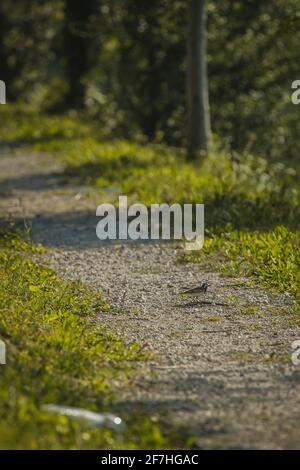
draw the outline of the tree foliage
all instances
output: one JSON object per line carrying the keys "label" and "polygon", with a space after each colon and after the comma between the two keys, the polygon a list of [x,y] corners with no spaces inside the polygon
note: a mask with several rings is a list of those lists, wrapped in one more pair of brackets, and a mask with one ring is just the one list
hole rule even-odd
{"label": "tree foliage", "polygon": [[[77,106],[82,100],[88,114],[96,119],[105,131],[129,138],[141,133],[151,140],[164,141],[173,145],[184,145],[186,140],[187,1],[183,0],[140,0],[136,2],[129,0],[98,0],[79,2],[80,28],[70,13],[69,4],[77,3],[65,0],[49,1],[28,0],[14,3],[2,0],[0,15],[2,42],[0,53],[2,79],[6,80],[10,98],[27,101],[49,109],[59,106]],[[234,150],[261,153],[272,158],[298,157],[300,146],[297,137],[300,131],[299,108],[291,103],[291,82],[300,78],[298,50],[300,35],[300,10],[297,0],[251,0],[225,1],[207,0],[208,24],[208,69],[212,128],[215,133]],[[66,24],[72,37],[65,48]],[[76,94],[80,100],[69,99]]]}

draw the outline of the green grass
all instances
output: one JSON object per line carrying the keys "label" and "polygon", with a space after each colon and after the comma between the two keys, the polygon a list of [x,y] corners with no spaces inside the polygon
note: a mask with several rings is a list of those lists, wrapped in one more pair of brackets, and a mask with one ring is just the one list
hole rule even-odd
{"label": "green grass", "polygon": [[67,115],[63,117],[55,115],[42,115],[37,111],[25,105],[7,105],[1,107],[0,118],[0,135],[1,143],[15,147],[25,146],[33,146],[37,144],[48,146],[55,142],[61,141],[66,142],[73,139],[89,135],[91,131],[91,123],[87,123],[77,117],[76,113],[71,115]]}
{"label": "green grass", "polygon": [[280,292],[288,292],[299,301],[300,299],[300,234],[299,230],[292,231],[283,226],[279,226],[275,229],[267,232],[238,232],[238,231],[226,233],[219,237],[206,241],[204,248],[201,252],[191,252],[183,257],[180,261],[200,263],[214,265],[220,270],[228,274],[240,275],[240,274],[252,277],[265,286],[272,288]]}
{"label": "green grass", "polygon": [[232,230],[271,230],[282,223],[292,229],[299,227],[300,212],[299,207],[299,163],[292,161],[270,161],[266,158],[249,154],[237,155],[216,143],[209,157],[200,162],[186,163],[184,151],[159,144],[151,144],[108,139],[97,127],[95,122],[91,123],[72,115],[58,116],[39,115],[31,109],[7,105],[1,108],[0,119],[0,141],[17,147],[26,145],[35,150],[52,153],[64,163],[66,175],[70,183],[74,181],[92,185],[100,190],[109,187],[117,188],[120,193],[128,195],[131,201],[137,201],[149,204],[156,202],[206,203],[206,226],[208,235],[218,234]]}
{"label": "green grass", "polygon": [[[138,376],[148,355],[137,343],[130,344],[116,337],[95,321],[109,309],[98,293],[92,292],[82,285],[63,281],[51,270],[35,263],[32,258],[40,252],[40,248],[28,244],[15,236],[1,234],[0,241],[0,338],[5,341],[7,350],[7,365],[0,365],[1,380],[0,397],[0,448],[18,449],[123,448],[131,449],[176,447],[184,444],[171,429],[165,435],[156,415],[148,416],[140,408],[124,414],[116,405],[118,397],[124,388],[131,386],[131,380]],[[42,405],[48,403],[75,406],[97,411],[111,411],[121,415],[127,425],[122,434],[108,429],[87,428],[64,417],[48,414],[41,410]]]}
{"label": "green grass", "polygon": [[68,180],[92,185],[99,190],[110,187],[117,188],[121,194],[128,195],[131,202],[138,201],[149,205],[154,202],[205,203],[206,244],[204,250],[185,255],[180,261],[201,263],[207,269],[221,269],[225,274],[253,276],[264,285],[282,291],[286,291],[299,298],[300,182],[300,167],[298,162],[286,156],[279,161],[272,161],[262,155],[236,154],[218,144],[207,158],[202,161],[191,163],[185,161],[183,149],[170,148],[162,145],[108,139],[92,124],[75,116],[38,116],[34,111],[12,106],[1,107],[0,124],[0,137],[2,141],[19,145],[26,143],[33,149],[50,152],[63,162]]}

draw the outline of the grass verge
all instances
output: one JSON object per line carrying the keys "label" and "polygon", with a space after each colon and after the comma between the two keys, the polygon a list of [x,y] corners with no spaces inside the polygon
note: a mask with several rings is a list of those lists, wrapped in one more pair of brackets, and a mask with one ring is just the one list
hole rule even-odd
{"label": "grass verge", "polygon": [[2,143],[17,148],[26,145],[31,149],[53,154],[63,162],[68,182],[74,181],[94,186],[100,191],[114,187],[119,193],[128,195],[131,202],[141,202],[148,205],[154,203],[206,203],[206,227],[208,236],[236,230],[271,230],[281,224],[293,229],[298,228],[300,218],[299,195],[299,162],[286,158],[279,161],[271,161],[267,158],[247,153],[239,155],[218,144],[208,157],[194,163],[185,161],[183,150],[171,148],[160,144],[149,144],[144,142],[109,139],[96,128],[95,123],[90,123],[76,115],[53,116],[41,115],[28,107],[6,105],[0,115],[0,138]]}
{"label": "grass verge", "polygon": [[273,230],[268,232],[241,232],[223,233],[222,236],[207,240],[203,250],[199,252],[191,252],[178,259],[182,262],[200,263],[207,269],[217,268],[223,273],[229,275],[239,275],[248,276],[265,286],[281,292],[289,293],[297,302],[299,313],[300,295],[300,231],[291,231],[282,225]]}
{"label": "grass verge", "polygon": [[134,410],[130,415],[120,413],[126,424],[125,432],[120,433],[107,429],[87,428],[65,417],[47,414],[40,408],[47,403],[74,406],[96,411],[115,411],[117,395],[123,387],[130,386],[130,382],[141,370],[141,365],[147,358],[147,353],[136,343],[130,344],[114,336],[93,320],[109,308],[98,293],[92,292],[81,284],[65,282],[52,271],[35,263],[32,258],[41,249],[30,245],[15,236],[0,234],[0,337],[5,342],[7,351],[7,364],[0,366],[1,379],[0,398],[0,449],[45,449],[126,448],[131,449],[176,447],[184,444],[172,430],[165,435],[156,416],[147,417],[142,410]]}

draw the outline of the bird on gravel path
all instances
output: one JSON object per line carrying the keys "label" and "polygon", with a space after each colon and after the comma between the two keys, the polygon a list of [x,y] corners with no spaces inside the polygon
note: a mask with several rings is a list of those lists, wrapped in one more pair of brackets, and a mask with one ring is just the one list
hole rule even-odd
{"label": "bird on gravel path", "polygon": [[182,292],[179,293],[181,294],[188,295],[192,295],[196,296],[200,294],[205,294],[210,284],[206,281],[199,286],[195,287],[191,289],[186,290]]}

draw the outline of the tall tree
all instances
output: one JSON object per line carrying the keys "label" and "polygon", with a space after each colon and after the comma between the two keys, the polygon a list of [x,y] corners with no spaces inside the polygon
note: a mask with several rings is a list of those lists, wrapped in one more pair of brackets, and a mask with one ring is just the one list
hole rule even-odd
{"label": "tall tree", "polygon": [[207,152],[211,133],[210,126],[209,96],[208,89],[207,62],[206,54],[207,42],[205,0],[190,0],[189,12],[188,49],[188,71],[187,75],[188,101],[188,158],[195,159],[200,150]]}
{"label": "tall tree", "polygon": [[11,75],[10,70],[8,64],[8,55],[7,50],[5,44],[5,38],[9,30],[8,19],[2,4],[0,6],[0,80],[4,81],[7,87],[7,91],[11,90],[10,89]]}
{"label": "tall tree", "polygon": [[83,80],[90,68],[91,64],[90,56],[91,40],[91,36],[89,32],[89,22],[92,16],[97,10],[97,0],[65,0],[65,17],[64,38],[66,62],[66,72],[69,89],[64,103],[69,107],[82,107],[84,103],[85,88]]}

